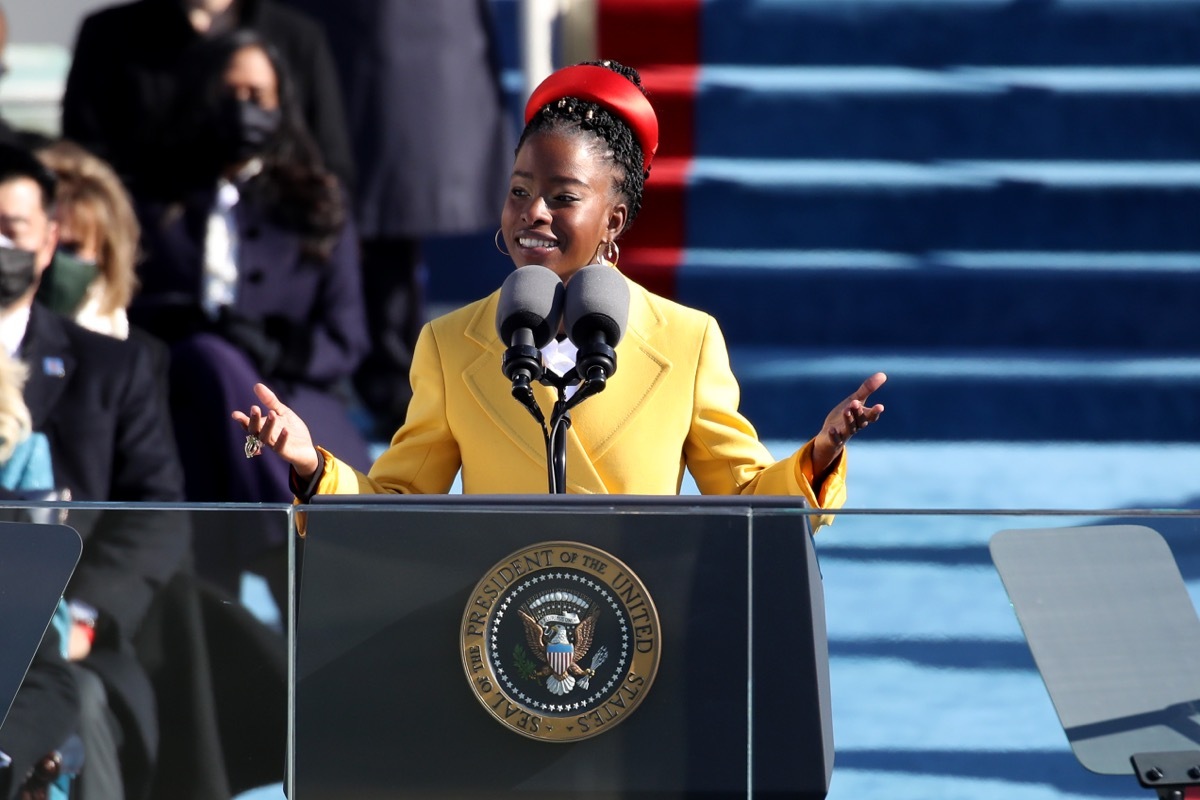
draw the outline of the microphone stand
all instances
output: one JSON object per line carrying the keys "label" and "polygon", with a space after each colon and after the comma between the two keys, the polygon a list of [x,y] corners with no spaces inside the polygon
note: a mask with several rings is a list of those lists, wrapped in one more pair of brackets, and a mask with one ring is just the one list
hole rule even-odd
{"label": "microphone stand", "polygon": [[[546,450],[549,494],[566,493],[566,434],[571,425],[570,410],[586,399],[604,390],[608,376],[615,371],[615,350],[601,342],[590,344],[586,352],[581,352],[576,367],[566,375],[560,376],[544,368],[540,352],[526,336],[518,335],[520,341],[516,341],[506,350],[502,363],[503,372],[512,380],[511,394],[530,413],[542,429]],[[531,384],[533,380],[556,389],[558,398],[554,404],[548,424],[535,398]],[[567,388],[580,383],[578,390],[568,399],[566,395]]]}
{"label": "microphone stand", "polygon": [[570,410],[586,399],[603,390],[607,384],[604,371],[593,367],[574,395],[568,399],[566,393],[567,388],[581,382],[575,369],[563,377],[548,371],[543,374],[540,380],[543,384],[554,387],[559,395],[552,409],[549,425],[542,424],[546,446],[549,490],[551,494],[566,493],[566,435],[571,425]]}

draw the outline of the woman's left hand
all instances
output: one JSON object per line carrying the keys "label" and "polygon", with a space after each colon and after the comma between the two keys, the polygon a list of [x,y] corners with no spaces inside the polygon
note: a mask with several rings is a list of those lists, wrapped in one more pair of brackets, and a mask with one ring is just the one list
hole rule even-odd
{"label": "woman's left hand", "polygon": [[886,382],[887,376],[880,372],[868,377],[857,390],[834,408],[826,418],[821,432],[815,437],[812,456],[814,478],[819,481],[841,454],[848,440],[868,425],[878,420],[885,408],[881,403],[868,407],[866,403],[872,393],[876,391]]}

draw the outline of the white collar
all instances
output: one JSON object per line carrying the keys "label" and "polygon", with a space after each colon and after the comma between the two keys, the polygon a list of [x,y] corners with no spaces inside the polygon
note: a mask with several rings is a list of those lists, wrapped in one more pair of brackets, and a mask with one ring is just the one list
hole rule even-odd
{"label": "white collar", "polygon": [[0,311],[0,344],[9,355],[15,357],[25,336],[30,318],[31,308],[27,303],[5,311]]}

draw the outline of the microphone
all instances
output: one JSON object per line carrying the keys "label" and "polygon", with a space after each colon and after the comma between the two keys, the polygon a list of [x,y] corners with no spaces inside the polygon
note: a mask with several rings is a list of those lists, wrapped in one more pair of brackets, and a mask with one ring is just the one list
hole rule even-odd
{"label": "microphone", "polygon": [[496,318],[497,332],[508,347],[502,359],[502,372],[512,381],[514,397],[528,392],[528,399],[532,403],[531,383],[539,380],[544,372],[541,350],[557,333],[562,317],[564,287],[560,279],[551,269],[538,265],[530,265],[517,269],[508,276],[501,287]]}
{"label": "microphone", "polygon": [[628,319],[630,297],[628,284],[620,273],[608,265],[594,264],[582,268],[573,275],[567,285],[564,311],[566,328],[569,336],[579,349],[575,369],[583,381],[597,384],[594,391],[602,390],[605,380],[616,372],[616,354],[614,348],[622,338]]}

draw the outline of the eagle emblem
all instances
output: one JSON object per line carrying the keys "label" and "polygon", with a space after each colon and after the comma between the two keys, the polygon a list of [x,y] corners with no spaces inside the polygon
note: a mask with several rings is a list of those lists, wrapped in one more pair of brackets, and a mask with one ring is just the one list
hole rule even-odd
{"label": "eagle emblem", "polygon": [[[600,608],[592,607],[582,619],[570,606],[588,602],[575,595],[556,591],[560,598],[550,603],[556,605],[539,619],[527,607],[517,610],[524,624],[527,645],[535,658],[542,663],[532,672],[535,679],[545,678],[545,684],[551,693],[561,696],[570,692],[576,685],[585,690],[589,688],[590,679],[606,658],[606,648],[599,648],[589,668],[579,666],[590,650],[597,622],[600,616]],[[544,598],[539,598],[528,605],[536,608]]]}
{"label": "eagle emblem", "polygon": [[552,541],[530,544],[499,561],[476,585],[463,612],[460,643],[464,671],[477,699],[494,719],[516,733],[542,741],[565,742],[585,739],[611,729],[638,707],[655,679],[661,650],[658,614],[645,586],[627,566],[603,550],[578,542]]}

